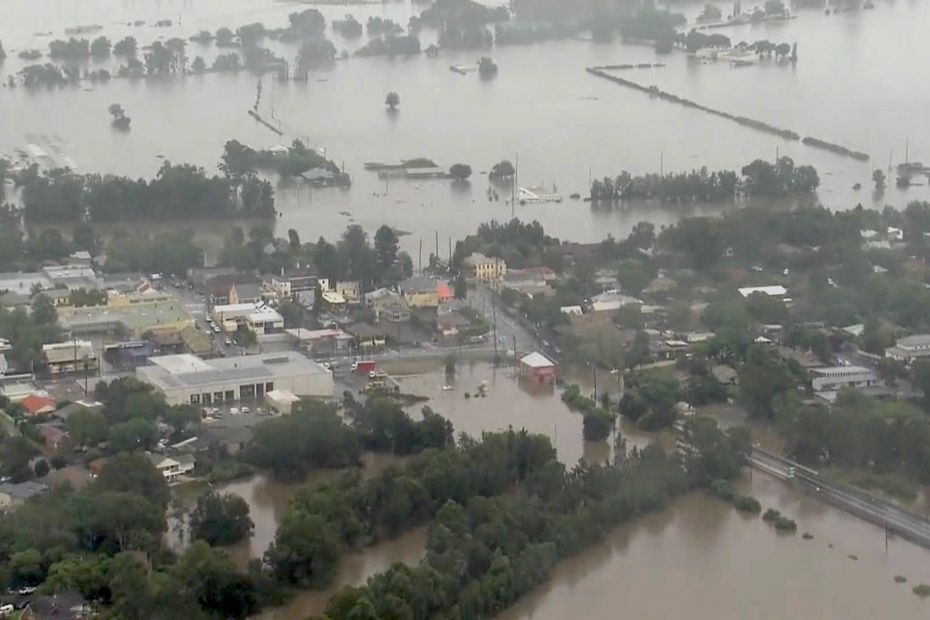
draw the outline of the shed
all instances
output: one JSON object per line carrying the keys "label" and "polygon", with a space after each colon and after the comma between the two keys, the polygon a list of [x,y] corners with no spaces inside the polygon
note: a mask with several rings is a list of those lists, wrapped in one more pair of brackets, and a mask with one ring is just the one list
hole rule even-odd
{"label": "shed", "polygon": [[270,408],[283,414],[290,414],[294,404],[300,401],[300,398],[293,393],[287,390],[273,390],[265,394],[265,399]]}

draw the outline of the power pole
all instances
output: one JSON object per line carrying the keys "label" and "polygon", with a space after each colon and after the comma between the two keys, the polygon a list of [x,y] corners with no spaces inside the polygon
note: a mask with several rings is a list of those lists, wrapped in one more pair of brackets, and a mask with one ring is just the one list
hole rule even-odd
{"label": "power pole", "polygon": [[418,263],[418,272],[422,273],[422,238],[420,238],[419,241]]}
{"label": "power pole", "polygon": [[496,362],[498,354],[497,326],[497,305],[495,300],[492,300],[493,322],[493,329],[494,351],[494,357]]}
{"label": "power pole", "polygon": [[511,212],[512,219],[515,218],[515,203],[516,193],[518,181],[519,155],[518,152],[515,156],[515,160],[514,175],[512,182],[512,197],[511,201],[512,213]]}

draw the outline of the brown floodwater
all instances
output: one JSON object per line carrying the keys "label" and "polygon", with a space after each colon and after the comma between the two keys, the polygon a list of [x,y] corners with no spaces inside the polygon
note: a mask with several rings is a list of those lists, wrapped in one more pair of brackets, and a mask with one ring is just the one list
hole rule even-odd
{"label": "brown floodwater", "polygon": [[[768,476],[758,474],[744,484],[766,507],[773,507],[798,521],[798,534],[779,535],[759,518],[742,515],[724,503],[699,493],[684,497],[662,513],[652,514],[610,533],[599,546],[557,565],[549,581],[499,616],[500,620],[633,617],[646,618],[690,618],[721,620],[829,619],[930,618],[930,601],[920,599],[910,591],[916,583],[930,583],[930,552],[900,539],[885,539],[884,531],[796,491]],[[907,577],[908,583],[895,584],[895,575]],[[809,541],[801,537],[806,531],[815,537]]]}

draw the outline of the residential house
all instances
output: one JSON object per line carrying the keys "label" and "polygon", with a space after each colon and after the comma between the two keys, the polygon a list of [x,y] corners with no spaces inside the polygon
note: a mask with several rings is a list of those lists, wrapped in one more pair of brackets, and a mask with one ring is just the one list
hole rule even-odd
{"label": "residential house", "polygon": [[231,305],[242,304],[256,304],[262,300],[262,288],[257,284],[248,282],[244,283],[233,284],[229,289],[229,302]]}
{"label": "residential house", "polygon": [[161,454],[151,454],[149,457],[154,467],[162,474],[166,481],[171,482],[178,480],[180,477],[193,471],[195,464],[195,457],[190,454],[181,454],[169,457]]}
{"label": "residential house", "polygon": [[406,302],[412,308],[438,308],[440,301],[440,281],[434,278],[426,276],[413,276],[398,283],[398,290],[400,294]]}
{"label": "residential house", "polygon": [[386,346],[386,337],[383,331],[367,323],[357,323],[347,327],[346,331],[354,338],[356,348],[365,352],[382,349]]}
{"label": "residential house", "polygon": [[591,298],[591,309],[595,312],[614,312],[625,305],[634,304],[638,304],[642,305],[642,301],[638,299],[622,294],[619,290],[615,289],[614,290],[606,291]]}
{"label": "residential house", "polygon": [[56,452],[65,448],[69,439],[68,433],[64,427],[64,423],[59,420],[55,420],[52,422],[43,423],[37,425],[37,429],[43,441],[43,444],[50,450]]}
{"label": "residential house", "polygon": [[56,407],[56,401],[47,396],[36,394],[31,394],[21,400],[20,404],[23,408],[27,417],[31,417],[45,414],[49,414],[55,411]]}
{"label": "residential house", "polygon": [[33,297],[33,301],[39,295],[45,296],[49,300],[53,306],[58,307],[69,305],[71,292],[68,288],[62,287],[54,287],[56,288],[46,289],[39,292]]}
{"label": "residential house", "polygon": [[520,375],[535,382],[553,384],[556,379],[556,364],[540,353],[533,352],[520,359],[519,366]]}
{"label": "residential house", "polygon": [[76,340],[47,344],[42,347],[44,362],[50,373],[54,376],[83,371],[95,374],[99,364],[98,358],[90,341]]}
{"label": "residential house", "polygon": [[355,304],[361,301],[360,283],[356,281],[341,281],[336,283],[333,289],[335,292],[342,296],[347,304]]}
{"label": "residential house", "polygon": [[456,311],[439,313],[436,318],[437,331],[440,338],[445,344],[453,344],[459,341],[460,333],[472,325],[472,321],[467,317]]}
{"label": "residential house", "polygon": [[479,253],[474,253],[462,261],[465,268],[465,277],[470,280],[482,282],[495,283],[501,280],[507,271],[507,267],[506,263],[503,259],[488,257]]}
{"label": "residential house", "polygon": [[31,600],[21,613],[20,620],[82,620],[91,618],[95,615],[89,602],[79,593],[75,591],[67,591],[48,596],[39,596]]}
{"label": "residential house", "polygon": [[738,372],[730,366],[726,365],[718,365],[711,368],[711,373],[719,383],[725,386],[736,386],[738,383]]}
{"label": "residential house", "polygon": [[315,359],[330,358],[348,354],[353,337],[339,329],[329,329],[309,330],[302,328],[293,328],[285,331],[294,340],[297,347]]}
{"label": "residential house", "polygon": [[348,303],[346,299],[342,295],[335,291],[327,290],[322,290],[322,301],[326,308],[333,312],[343,312],[347,309]]}
{"label": "residential house", "polygon": [[309,291],[315,291],[318,281],[317,274],[307,271],[294,271],[272,276],[270,281],[271,287],[279,296],[289,298],[298,293]]}
{"label": "residential house", "polygon": [[410,321],[411,317],[410,307],[405,298],[397,293],[380,297],[373,301],[371,307],[375,314],[377,321],[391,323],[405,323]]}

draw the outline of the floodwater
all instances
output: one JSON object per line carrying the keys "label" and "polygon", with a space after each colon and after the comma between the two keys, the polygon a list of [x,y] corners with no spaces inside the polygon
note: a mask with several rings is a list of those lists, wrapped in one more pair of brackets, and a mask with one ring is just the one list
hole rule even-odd
{"label": "floodwater", "polygon": [[[921,600],[909,591],[916,583],[930,583],[930,552],[893,536],[887,542],[882,530],[797,491],[771,477],[756,473],[741,482],[742,489],[797,521],[799,529],[796,535],[779,535],[759,518],[740,514],[722,502],[700,494],[686,495],[668,509],[611,532],[599,546],[557,565],[551,579],[500,616],[502,620],[581,618],[615,618],[619,609],[633,617],[665,618],[690,617],[725,620],[798,618],[817,619],[925,618],[930,611],[930,601]],[[482,431],[523,428],[550,436],[562,462],[570,466],[582,458],[600,463],[612,457],[611,442],[587,443],[581,438],[581,416],[568,410],[559,398],[559,390],[521,382],[509,368],[495,368],[489,364],[459,362],[454,380],[434,365],[399,364],[392,370],[418,373],[398,376],[402,391],[431,397],[426,404],[452,421],[457,431],[479,437]],[[342,586],[361,583],[396,562],[415,564],[424,556],[426,528],[419,528],[398,538],[346,556],[334,584],[325,590],[301,592],[285,607],[267,610],[259,617],[269,620],[303,618],[322,613],[330,596]],[[239,566],[264,553],[297,485],[283,484],[258,476],[221,486],[220,491],[237,493],[248,500],[256,527],[254,538],[229,549]],[[645,446],[656,437],[626,425],[620,430],[628,446]],[[741,421],[741,413],[734,407],[720,407],[716,415],[724,427]],[[366,476],[397,460],[391,457],[366,455]],[[591,389],[591,376],[569,377]],[[321,472],[307,481],[322,480],[335,472]],[[894,584],[896,574],[908,578],[907,584]],[[481,385],[486,385],[486,397],[474,397]],[[599,389],[612,389],[602,376]],[[806,531],[815,536],[811,541],[801,538]],[[423,404],[409,408],[414,415]]]}
{"label": "floodwater", "polygon": [[[759,518],[742,515],[723,502],[696,493],[676,501],[671,508],[612,531],[599,546],[557,565],[549,581],[498,616],[502,620],[559,620],[570,617],[600,619],[619,617],[782,620],[788,618],[805,619],[867,620],[879,618],[926,618],[930,612],[930,601],[920,599],[910,591],[918,582],[930,583],[930,552],[897,538],[886,541],[882,530],[797,492],[771,477],[757,474],[746,484],[765,508],[774,507],[797,521],[799,529],[795,535],[779,535]],[[905,584],[894,583],[897,574],[909,579]],[[801,537],[806,531],[815,537],[809,541]]]}
{"label": "floodwater", "polygon": [[[0,154],[35,142],[59,160],[70,157],[81,170],[151,176],[164,159],[190,161],[214,170],[225,141],[231,138],[263,148],[300,137],[323,149],[354,176],[353,188],[312,190],[293,185],[279,187],[279,231],[295,228],[306,239],[337,235],[353,221],[371,231],[385,222],[412,234],[403,243],[412,251],[422,237],[429,251],[465,236],[484,220],[510,218],[511,206],[486,200],[487,181],[479,174],[501,159],[519,157],[521,185],[557,185],[561,193],[585,192],[591,178],[629,170],[635,173],[690,169],[699,166],[736,168],[757,157],[772,158],[777,152],[817,167],[824,181],[818,198],[832,209],[846,209],[856,204],[903,206],[908,200],[928,197],[927,187],[890,188],[880,197],[871,192],[870,170],[904,159],[905,140],[910,136],[910,159],[930,156],[927,134],[930,84],[918,78],[930,65],[930,42],[919,29],[930,20],[927,3],[881,2],[875,10],[831,16],[807,9],[791,22],[722,29],[735,40],[797,41],[800,59],[795,67],[771,64],[735,69],[723,64],[702,65],[679,52],[658,58],[650,47],[571,40],[491,50],[501,71],[492,81],[450,72],[449,64],[473,63],[481,51],[443,52],[439,58],[352,58],[313,72],[309,83],[275,83],[266,75],[261,113],[280,121],[286,135],[280,138],[245,115],[255,100],[257,77],[247,73],[139,80],[47,90],[0,89]],[[8,0],[0,5],[0,38],[10,55],[0,70],[0,78],[23,66],[15,52],[26,47],[46,48],[49,38],[64,36],[63,27],[99,22],[113,39],[132,33],[141,42],[258,21],[278,27],[301,5],[263,0],[92,0],[78,4],[61,0]],[[589,241],[623,235],[640,219],[668,225],[682,214],[718,212],[720,204],[693,209],[638,205],[606,210],[569,200],[561,204],[516,206],[517,217],[540,220],[549,232],[566,239]],[[625,76],[737,114],[742,114],[872,154],[873,162],[860,162],[755,131],[636,92],[584,73],[585,66],[660,61],[666,68],[626,71]],[[467,187],[454,189],[448,181],[383,181],[362,168],[364,161],[388,161],[426,155],[444,167],[459,161],[471,164],[476,173]],[[329,20],[351,12],[364,22],[368,15],[385,14],[404,24],[417,8],[403,1],[384,5],[319,7]],[[118,101],[134,121],[130,133],[111,132],[107,106]],[[173,19],[171,28],[126,26],[131,19]],[[398,114],[386,114],[383,95],[392,89],[402,96]],[[217,49],[190,44],[187,54],[212,59]],[[333,36],[338,50],[353,50],[367,40],[349,41]],[[279,54],[293,59],[295,49],[269,42]],[[425,44],[435,34],[420,35]]]}

